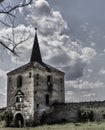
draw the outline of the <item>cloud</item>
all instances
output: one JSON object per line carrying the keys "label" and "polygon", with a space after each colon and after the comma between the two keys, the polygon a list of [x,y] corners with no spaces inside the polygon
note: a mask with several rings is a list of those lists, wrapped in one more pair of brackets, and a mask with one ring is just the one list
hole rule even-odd
{"label": "cloud", "polygon": [[[43,0],[35,0],[33,4],[25,8],[26,9],[19,10],[18,14],[18,18],[16,23],[16,27],[14,28],[15,38],[15,42],[17,43],[22,40],[23,40],[29,36],[29,39],[22,44],[17,47],[16,51],[20,56],[17,60],[17,66],[27,63],[30,59],[31,51],[33,43],[35,31],[34,28],[37,27],[38,29],[38,35],[39,43],[41,50],[43,61],[56,67],[56,68],[60,68],[65,71],[66,75],[66,84],[68,89],[70,83],[73,89],[80,89],[80,86],[86,86],[81,89],[81,90],[85,89],[85,87],[88,89],[89,85],[88,81],[83,83],[80,84],[82,85],[76,85],[76,81],[69,81],[71,80],[75,80],[83,76],[86,65],[89,64],[96,54],[96,51],[90,47],[83,47],[81,41],[75,38],[71,35],[69,35],[70,29],[59,11],[54,10],[49,4],[47,1]],[[10,37],[12,40],[12,33],[10,28],[2,28],[0,31],[0,37],[2,40],[2,36]],[[10,62],[14,64],[16,61],[12,55],[8,52],[9,53],[7,54],[11,56],[11,60]],[[3,39],[8,46],[11,47],[7,40]],[[91,83],[89,83],[95,87],[96,84]],[[84,26],[88,26],[87,22]],[[72,91],[70,95],[73,95]]]}
{"label": "cloud", "polygon": [[90,93],[83,96],[87,97],[91,97],[96,96],[96,93]]}
{"label": "cloud", "polygon": [[0,92],[0,108],[4,107],[5,105],[6,107],[6,98],[5,100],[6,95],[5,94]]}
{"label": "cloud", "polygon": [[7,82],[6,84],[7,79],[6,76],[6,71],[0,69],[0,108],[3,108],[1,107],[6,106],[6,86]]}
{"label": "cloud", "polygon": [[72,91],[67,91],[65,94],[65,101],[68,102],[72,101],[72,96],[73,98],[74,92]]}
{"label": "cloud", "polygon": [[[29,40],[25,41],[25,43],[21,45],[17,48],[17,52],[21,55],[20,56],[17,63],[20,64],[26,63],[29,60],[31,52],[32,44],[33,44],[34,32],[33,28],[37,25],[38,31],[39,41],[43,60],[48,63],[64,70],[66,74],[66,78],[67,80],[79,78],[79,77],[83,76],[84,69],[87,64],[92,60],[96,53],[94,49],[87,47],[82,47],[81,43],[78,39],[72,40],[73,36],[69,36],[67,33],[69,29],[66,22],[59,11],[56,11],[52,8],[50,6],[48,2],[44,0],[36,0],[31,6],[27,7],[27,11],[26,12],[26,8],[19,12],[21,16],[21,12],[23,14],[23,18],[25,18],[25,24],[23,25],[18,25],[15,29],[14,27],[15,38],[16,36],[15,42],[17,42],[17,43],[22,40],[30,34],[31,34]],[[0,32],[1,36],[5,34],[6,35],[12,38],[12,36],[11,29],[7,28],[9,29],[2,29]],[[12,60],[14,63],[14,59],[12,56]],[[87,22],[86,25],[88,25]]]}
{"label": "cloud", "polygon": [[93,69],[87,69],[88,72],[91,73],[93,72]]}
{"label": "cloud", "polygon": [[91,58],[92,60],[93,58],[96,54],[96,51],[94,49],[87,47],[86,47],[82,49],[82,55],[83,53],[82,57],[84,61],[90,62]]}
{"label": "cloud", "polygon": [[29,14],[27,14],[26,21],[27,19],[28,23],[34,26],[37,26],[38,27],[38,31],[42,34],[48,37],[49,35],[51,36],[52,34],[52,37],[55,32],[56,36],[58,36],[57,34],[62,32],[63,31],[65,30],[63,29],[67,29],[67,25],[63,18],[62,17],[59,11],[56,11],[51,8],[47,1],[43,0],[38,0],[35,2],[36,3],[31,6],[33,7],[30,7],[31,10]]}
{"label": "cloud", "polygon": [[92,42],[91,41],[91,45],[92,47],[96,46],[96,43]]}
{"label": "cloud", "polygon": [[86,24],[80,25],[80,29],[81,27],[85,33],[88,29],[88,22],[84,23]]}
{"label": "cloud", "polygon": [[102,82],[98,80],[96,82],[92,82],[85,80],[81,80],[83,79],[79,80],[66,81],[66,85],[64,86],[66,86],[65,91],[66,89],[65,96],[66,102],[73,102],[71,101],[76,102],[74,101],[78,102],[83,101],[87,101],[96,100],[97,99],[97,95],[95,91],[96,89],[100,89],[104,88],[104,82]]}
{"label": "cloud", "polygon": [[92,92],[87,93],[85,92],[78,92],[78,93],[71,91],[67,91],[65,94],[65,102],[81,102],[88,101],[92,101],[93,98],[96,98],[96,93]]}
{"label": "cloud", "polygon": [[2,77],[6,76],[6,72],[0,69],[0,77]]}
{"label": "cloud", "polygon": [[86,90],[90,90],[96,88],[103,88],[104,87],[104,83],[98,80],[94,83],[95,82],[90,82],[86,80],[75,80],[71,81],[66,81],[66,84],[67,88],[66,89],[68,90],[72,88],[74,89],[72,90],[79,90],[77,91],[81,90],[79,91],[83,90],[85,91]]}
{"label": "cloud", "polygon": [[100,75],[105,75],[105,69],[101,68],[99,72]]}

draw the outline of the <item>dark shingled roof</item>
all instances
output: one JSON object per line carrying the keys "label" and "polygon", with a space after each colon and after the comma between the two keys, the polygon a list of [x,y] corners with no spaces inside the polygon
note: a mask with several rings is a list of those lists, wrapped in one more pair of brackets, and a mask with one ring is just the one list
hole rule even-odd
{"label": "dark shingled roof", "polygon": [[36,62],[42,63],[42,60],[39,46],[37,35],[37,28],[35,28],[36,32],[35,30],[35,35],[33,47],[30,61],[31,62],[38,61]]}

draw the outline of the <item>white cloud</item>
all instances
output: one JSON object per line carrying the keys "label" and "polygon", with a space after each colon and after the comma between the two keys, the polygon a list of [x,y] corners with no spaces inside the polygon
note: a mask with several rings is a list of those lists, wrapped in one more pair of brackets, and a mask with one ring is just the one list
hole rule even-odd
{"label": "white cloud", "polygon": [[93,48],[96,44],[97,43],[91,42],[91,45]]}
{"label": "white cloud", "polygon": [[67,90],[70,89],[68,90],[72,89],[85,90],[89,89],[100,88],[104,87],[104,83],[98,80],[95,82],[91,82],[84,80],[75,80],[71,81],[66,81],[66,83],[67,89],[66,87]]}
{"label": "white cloud", "polygon": [[81,27],[85,33],[86,32],[88,28],[88,22],[84,23],[86,24],[80,25],[80,29]]}
{"label": "white cloud", "polygon": [[2,77],[6,76],[6,71],[0,69],[0,77]]}
{"label": "white cloud", "polygon": [[99,74],[104,75],[105,75],[105,69],[101,68],[99,72]]}
{"label": "white cloud", "polygon": [[104,83],[98,80],[96,82],[92,82],[85,80],[75,80],[73,81],[66,81],[66,91],[65,96],[66,102],[70,102],[75,101],[75,102],[86,101],[96,100],[97,99],[97,95],[95,94],[98,93],[94,90],[99,89],[105,88],[104,87]]}
{"label": "white cloud", "polygon": [[65,94],[65,101],[68,102],[72,101],[72,97],[74,94],[75,93],[71,91],[67,91]]}
{"label": "white cloud", "polygon": [[93,72],[93,69],[88,69],[87,71],[91,73]]}
{"label": "white cloud", "polygon": [[0,69],[0,83],[1,81],[0,86],[0,108],[4,107],[5,105],[6,107],[6,83],[7,85],[6,81],[7,81],[6,75],[6,71]]}
{"label": "white cloud", "polygon": [[82,57],[84,61],[90,62],[91,58],[92,60],[93,58],[96,54],[96,51],[94,49],[87,47],[86,47],[82,49],[82,55],[83,53]]}
{"label": "white cloud", "polygon": [[89,93],[83,96],[87,97],[91,97],[96,96],[96,93]]}

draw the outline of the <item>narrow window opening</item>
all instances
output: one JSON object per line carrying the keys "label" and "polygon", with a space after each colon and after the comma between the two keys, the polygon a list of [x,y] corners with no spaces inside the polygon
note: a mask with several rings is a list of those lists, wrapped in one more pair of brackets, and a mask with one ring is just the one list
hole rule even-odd
{"label": "narrow window opening", "polygon": [[36,78],[38,81],[39,77],[39,74],[36,74]]}
{"label": "narrow window opening", "polygon": [[22,96],[20,96],[19,101],[22,102],[23,100]]}
{"label": "narrow window opening", "polygon": [[47,80],[48,92],[52,92],[53,88],[53,80],[52,76],[48,75],[50,76],[47,76]]}
{"label": "narrow window opening", "polygon": [[17,79],[17,88],[23,87],[22,86],[22,76],[18,76]]}
{"label": "narrow window opening", "polygon": [[49,106],[49,95],[47,95],[45,96],[46,100],[46,106]]}
{"label": "narrow window opening", "polygon": [[60,83],[62,84],[63,83],[63,79],[61,77],[60,79]]}
{"label": "narrow window opening", "polygon": [[39,104],[36,105],[38,110],[39,107]]}
{"label": "narrow window opening", "polygon": [[16,98],[16,102],[19,102],[19,100],[17,96]]}
{"label": "narrow window opening", "polygon": [[9,80],[10,83],[11,81],[11,77],[10,76],[8,80]]}
{"label": "narrow window opening", "polygon": [[61,91],[62,92],[63,92],[62,88]]}

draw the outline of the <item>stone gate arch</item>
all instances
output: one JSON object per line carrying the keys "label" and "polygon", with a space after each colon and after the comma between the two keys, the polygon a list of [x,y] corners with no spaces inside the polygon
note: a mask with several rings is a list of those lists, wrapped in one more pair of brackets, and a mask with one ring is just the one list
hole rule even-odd
{"label": "stone gate arch", "polygon": [[24,119],[22,114],[21,113],[17,113],[15,116],[14,123],[16,128],[17,127],[23,127],[24,125]]}

